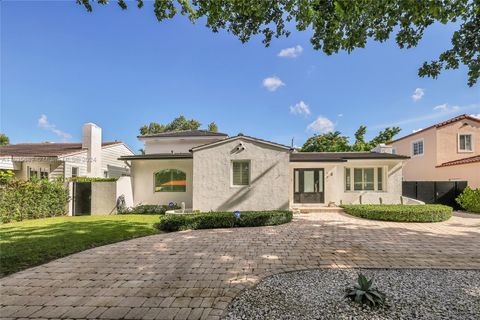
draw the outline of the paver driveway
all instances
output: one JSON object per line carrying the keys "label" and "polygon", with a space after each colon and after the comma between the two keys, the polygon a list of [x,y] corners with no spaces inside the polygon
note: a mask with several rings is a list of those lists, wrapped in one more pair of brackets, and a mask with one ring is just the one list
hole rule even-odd
{"label": "paver driveway", "polygon": [[203,230],[154,235],[89,250],[14,274],[1,280],[0,315],[4,318],[71,318],[134,319],[218,319],[233,297],[246,287],[254,284],[263,276],[286,271],[324,267],[403,267],[480,269],[480,215],[458,214],[447,222],[428,224],[411,224],[368,221],[337,213],[298,215],[291,224],[273,227]]}

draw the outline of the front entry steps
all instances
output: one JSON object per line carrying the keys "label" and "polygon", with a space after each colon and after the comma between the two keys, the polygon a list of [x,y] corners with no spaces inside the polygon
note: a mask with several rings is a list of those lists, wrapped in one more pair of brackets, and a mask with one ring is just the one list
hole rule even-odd
{"label": "front entry steps", "polygon": [[292,207],[291,209],[294,214],[298,214],[317,213],[328,213],[339,212],[343,212],[343,208],[334,206],[329,207],[327,206],[310,206],[312,207],[303,206],[301,207]]}

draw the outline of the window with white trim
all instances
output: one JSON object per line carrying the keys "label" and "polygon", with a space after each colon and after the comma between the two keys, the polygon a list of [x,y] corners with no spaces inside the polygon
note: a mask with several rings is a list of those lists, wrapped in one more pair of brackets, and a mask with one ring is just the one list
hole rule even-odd
{"label": "window with white trim", "polygon": [[243,160],[239,161],[232,161],[232,185],[235,186],[248,186],[250,183],[250,161],[248,160]]}
{"label": "window with white trim", "polygon": [[78,167],[71,167],[71,177],[77,177],[78,175]]}
{"label": "window with white trim", "polygon": [[383,167],[368,167],[364,168],[345,168],[345,191],[385,191],[385,184],[384,186],[385,177],[384,175],[385,171]]}
{"label": "window with white trim", "polygon": [[413,142],[412,145],[412,155],[415,156],[419,156],[424,154],[424,143],[423,138],[422,140],[418,140]]}
{"label": "window with white trim", "polygon": [[470,134],[459,134],[459,142],[458,140],[459,151],[464,152],[469,152],[473,151],[472,140],[472,135]]}

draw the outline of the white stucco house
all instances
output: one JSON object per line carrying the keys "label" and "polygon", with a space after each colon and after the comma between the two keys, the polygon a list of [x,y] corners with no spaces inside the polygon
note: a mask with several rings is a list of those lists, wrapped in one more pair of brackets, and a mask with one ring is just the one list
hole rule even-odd
{"label": "white stucco house", "polygon": [[7,170],[13,170],[17,178],[27,180],[33,177],[52,179],[61,178],[68,178],[77,176],[98,177],[118,177],[129,175],[130,169],[119,157],[133,155],[134,153],[126,144],[120,141],[102,142],[102,129],[93,123],[87,123],[82,128],[82,142],[55,143],[51,142],[14,144],[0,147],[0,169]]}
{"label": "white stucco house", "polygon": [[379,148],[376,152],[308,153],[297,152],[288,146],[240,134],[232,137],[222,133],[217,133],[201,130],[193,130],[138,136],[145,146],[145,154],[124,156],[120,158],[130,166],[131,170],[134,204],[167,204],[171,202],[184,203],[187,208],[203,211],[236,210],[260,210],[318,208],[350,203],[414,203],[414,200],[402,197],[402,168],[407,156],[396,155]]}

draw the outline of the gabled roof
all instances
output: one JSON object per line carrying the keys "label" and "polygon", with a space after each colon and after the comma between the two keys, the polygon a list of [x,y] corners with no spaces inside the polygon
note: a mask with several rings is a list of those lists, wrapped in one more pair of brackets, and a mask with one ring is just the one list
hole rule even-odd
{"label": "gabled roof", "polygon": [[381,159],[385,160],[392,159],[397,160],[408,159],[408,156],[399,155],[387,153],[369,152],[293,152],[290,156],[290,162],[345,162],[349,160],[358,160]]}
{"label": "gabled roof", "polygon": [[122,156],[117,159],[122,160],[159,160],[180,159],[192,159],[193,157],[192,153],[158,153],[156,154],[132,155],[128,156]]}
{"label": "gabled roof", "polygon": [[214,132],[206,130],[184,130],[180,131],[176,131],[159,133],[156,134],[140,135],[136,137],[139,138],[169,137],[228,137],[228,134],[216,132]]}
{"label": "gabled roof", "polygon": [[463,114],[439,123],[432,125],[428,127],[402,137],[392,141],[388,143],[389,145],[393,143],[416,135],[426,131],[433,128],[437,128],[445,126],[458,121],[467,120],[471,120],[480,123],[480,119],[475,117],[470,116],[466,114]]}
{"label": "gabled roof", "polygon": [[[42,143],[28,143],[14,144],[0,147],[0,156],[33,157],[55,157],[79,152],[87,150],[82,148],[82,143],[56,143],[44,142]],[[101,147],[106,147],[118,144],[123,144],[123,142],[117,141],[112,142],[103,142]]]}
{"label": "gabled roof", "polygon": [[457,165],[468,164],[473,163],[480,162],[480,155],[476,155],[476,156],[469,157],[451,161],[446,162],[441,164],[435,167],[444,167]]}
{"label": "gabled roof", "polygon": [[211,147],[230,142],[237,140],[242,139],[261,144],[268,145],[268,146],[282,149],[287,150],[294,150],[291,147],[273,142],[241,134],[239,134],[239,135],[221,140],[202,145],[194,147],[190,150],[193,152],[203,149]]}

